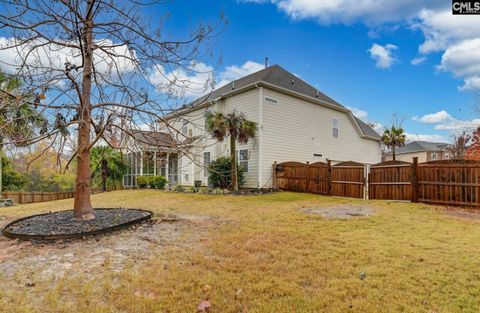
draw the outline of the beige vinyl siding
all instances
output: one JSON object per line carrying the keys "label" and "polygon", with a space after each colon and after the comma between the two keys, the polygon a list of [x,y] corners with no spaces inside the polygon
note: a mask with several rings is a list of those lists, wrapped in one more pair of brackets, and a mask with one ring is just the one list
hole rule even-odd
{"label": "beige vinyl siding", "polygon": [[[203,137],[188,154],[181,157],[179,161],[179,182],[183,185],[193,185],[195,180],[200,180],[205,187],[208,183],[208,177],[204,175],[203,152],[210,152],[211,161],[222,155],[230,156],[230,142],[228,137],[222,142],[213,139],[206,133],[205,124],[205,114],[206,108],[201,108],[171,119],[170,122],[175,129],[180,130],[183,124],[183,120],[187,120],[188,133],[191,128],[193,136],[199,136]],[[227,114],[235,111],[245,113],[247,119],[254,121],[258,123],[258,89],[251,90],[220,101],[208,108],[213,112],[221,112]],[[243,187],[252,188],[257,187],[258,183],[258,134],[257,138],[250,140],[247,145],[239,145],[237,142],[237,150],[242,149],[249,149],[249,172],[244,174],[245,180]],[[174,137],[181,141],[185,138],[176,132],[170,131]],[[188,174],[188,180],[185,180],[185,174]]]}
{"label": "beige vinyl siding", "polygon": [[[414,153],[396,154],[396,160],[398,161],[413,162],[413,157],[418,157],[418,163],[427,162],[427,152],[418,152]],[[393,159],[393,156],[390,154],[385,156],[385,160],[388,161]]]}
{"label": "beige vinyl siding", "polygon": [[[380,162],[381,158],[380,143],[376,141],[362,138],[347,113],[341,112],[331,109],[272,90],[264,88],[263,95],[279,100],[279,104],[273,104],[263,101],[263,178],[262,187],[270,187],[272,183],[272,166],[274,161],[280,162],[291,161],[308,162],[325,161],[329,159],[339,161],[346,161],[351,160],[364,163],[372,164]],[[333,119],[338,119],[338,137],[333,137]],[[314,157],[313,154],[322,154],[322,157]]]}
{"label": "beige vinyl siding", "polygon": [[[218,110],[226,114],[236,111],[244,113],[247,119],[259,123],[258,114],[258,88],[255,88],[226,99],[221,102],[218,106]],[[245,181],[243,187],[250,188],[255,188],[259,185],[258,178],[258,151],[259,147],[258,142],[258,131],[255,138],[250,140],[246,145],[239,145],[237,142],[237,150],[244,149],[249,149],[249,158],[248,163],[249,169],[248,173],[244,173]],[[226,138],[219,152],[218,150],[215,156],[222,155],[229,155],[229,138]]]}

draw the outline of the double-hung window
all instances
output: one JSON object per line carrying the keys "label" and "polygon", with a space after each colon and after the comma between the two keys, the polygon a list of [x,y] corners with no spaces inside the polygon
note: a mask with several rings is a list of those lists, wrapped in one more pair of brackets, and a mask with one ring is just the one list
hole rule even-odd
{"label": "double-hung window", "polygon": [[339,123],[338,119],[333,119],[332,122],[332,133],[333,137],[338,138],[339,136]]}
{"label": "double-hung window", "polygon": [[243,172],[248,172],[249,170],[249,161],[248,163],[249,157],[249,153],[248,149],[239,149],[241,150],[237,150],[237,159],[239,166],[240,170],[241,168]]}
{"label": "double-hung window", "polygon": [[210,152],[204,152],[203,156],[204,160],[204,176],[207,177],[209,173],[209,168],[211,159],[210,158]]}

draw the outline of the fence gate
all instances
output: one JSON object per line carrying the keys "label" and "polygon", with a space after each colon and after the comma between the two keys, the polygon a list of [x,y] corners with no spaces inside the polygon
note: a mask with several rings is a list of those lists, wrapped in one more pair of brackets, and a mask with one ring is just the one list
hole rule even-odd
{"label": "fence gate", "polygon": [[323,162],[315,162],[317,163],[307,164],[307,192],[320,194],[327,195],[329,194],[329,177],[330,173],[328,164]]}
{"label": "fence gate", "polygon": [[392,200],[412,200],[412,168],[413,164],[401,161],[388,161],[370,166],[369,181],[369,199]]}
{"label": "fence gate", "polygon": [[334,196],[357,198],[364,199],[365,183],[365,172],[366,168],[364,164],[349,161],[336,164],[332,168],[332,179],[331,183],[332,187],[331,194]]}
{"label": "fence gate", "polygon": [[305,192],[307,189],[307,165],[302,163],[296,162],[283,162],[285,163],[278,164],[275,169],[276,173],[276,187],[281,190],[292,191],[296,191]]}

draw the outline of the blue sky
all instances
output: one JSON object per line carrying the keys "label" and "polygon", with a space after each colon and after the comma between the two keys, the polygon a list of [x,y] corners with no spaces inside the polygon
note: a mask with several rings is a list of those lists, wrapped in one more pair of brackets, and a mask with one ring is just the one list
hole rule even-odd
{"label": "blue sky", "polygon": [[[449,5],[439,6],[437,1],[404,1],[405,5],[389,8],[364,8],[364,13],[358,13],[356,8],[342,9],[342,5],[351,1],[333,1],[330,7],[319,7],[317,1],[300,0],[244,1],[196,1],[178,0],[168,5],[168,10],[172,15],[167,25],[171,31],[185,31],[197,21],[213,22],[223,10],[229,21],[223,32],[212,43],[216,56],[207,61],[220,73],[230,66],[240,67],[248,61],[263,64],[265,55],[269,57],[271,64],[278,64],[315,86],[344,105],[353,108],[361,118],[386,125],[390,123],[395,112],[404,119],[404,127],[412,138],[450,140],[452,133],[474,126],[477,113],[474,109],[476,102],[474,95],[478,88],[464,87],[465,79],[477,77],[479,69],[457,69],[458,60],[452,60],[448,64],[448,54],[442,65],[442,57],[457,47],[480,38],[480,33],[473,32],[468,36],[454,34],[466,27],[479,26],[480,16],[469,17],[461,16],[456,20],[438,21],[443,14],[447,16],[451,9]],[[478,61],[478,53],[467,57]],[[410,62],[415,59],[422,63],[415,65]],[[378,2],[392,4],[392,0]],[[431,43],[424,44],[430,38]]]}
{"label": "blue sky", "polygon": [[[404,120],[404,127],[410,140],[450,141],[455,133],[480,125],[475,105],[480,106],[480,100],[474,96],[480,92],[480,16],[452,16],[449,1],[431,0],[326,0],[175,0],[156,6],[147,6],[144,10],[154,25],[166,14],[170,15],[161,33],[176,39],[187,38],[190,30],[198,23],[217,23],[222,11],[229,22],[220,34],[207,43],[214,53],[200,55],[191,72],[181,70],[152,72],[150,80],[159,86],[165,85],[165,76],[182,77],[190,83],[189,88],[179,90],[192,99],[204,92],[204,83],[209,77],[209,72],[214,72],[218,86],[263,68],[264,58],[268,55],[270,64],[278,64],[305,80],[352,110],[360,119],[377,124],[378,128],[391,124],[394,113]],[[7,50],[0,50],[0,62],[5,70],[15,62],[15,54]],[[7,33],[0,31],[0,45],[8,45],[11,39]],[[64,58],[61,54],[61,65]]]}

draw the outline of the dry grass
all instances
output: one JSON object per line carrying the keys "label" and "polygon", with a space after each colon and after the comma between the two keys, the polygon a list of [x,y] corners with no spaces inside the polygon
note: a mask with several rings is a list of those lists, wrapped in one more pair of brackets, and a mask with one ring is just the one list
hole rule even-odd
{"label": "dry grass", "polygon": [[[12,281],[0,273],[0,312],[195,312],[198,303],[208,296],[212,304],[212,312],[480,312],[480,225],[477,221],[448,216],[443,211],[425,205],[404,203],[370,202],[377,210],[377,216],[344,220],[332,220],[300,212],[300,208],[333,204],[366,203],[312,195],[285,193],[251,197],[213,196],[172,194],[155,191],[122,191],[93,196],[96,207],[137,207],[153,210],[157,216],[168,214],[188,214],[210,216],[226,222],[204,229],[206,235],[190,247],[165,246],[161,252],[152,249],[150,258],[142,262],[126,259],[123,271],[114,271],[108,261],[94,269],[94,274],[83,272],[81,265],[89,260],[80,260],[63,276],[37,280],[34,287],[15,287]],[[70,207],[71,200],[0,209],[0,217],[9,220],[13,217]],[[194,237],[203,227],[200,223],[184,230],[182,238]],[[359,279],[360,272],[366,272],[366,280]],[[212,286],[210,291],[202,290],[206,284]]]}

